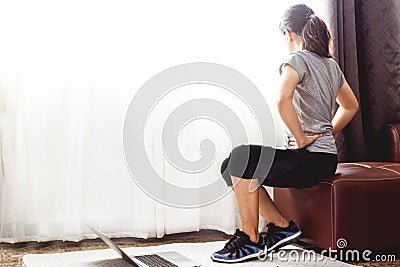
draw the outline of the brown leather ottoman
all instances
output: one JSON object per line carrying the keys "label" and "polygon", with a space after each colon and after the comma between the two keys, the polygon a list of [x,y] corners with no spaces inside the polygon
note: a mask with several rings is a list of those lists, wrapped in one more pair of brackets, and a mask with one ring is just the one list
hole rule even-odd
{"label": "brown leather ottoman", "polygon": [[[336,176],[313,187],[301,189],[289,188],[274,188],[274,201],[281,212],[289,219],[294,219],[304,234],[302,241],[324,249],[367,249],[377,252],[397,252],[400,248],[400,163],[362,162],[360,163],[339,163]],[[338,239],[345,239],[347,244],[342,243],[338,245]]]}

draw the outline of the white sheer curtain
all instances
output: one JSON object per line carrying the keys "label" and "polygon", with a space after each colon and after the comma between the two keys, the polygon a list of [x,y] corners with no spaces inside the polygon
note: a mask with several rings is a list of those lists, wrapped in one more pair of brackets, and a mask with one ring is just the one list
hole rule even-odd
{"label": "white sheer curtain", "polygon": [[[63,240],[75,241],[94,237],[84,225],[91,223],[113,236],[161,237],[165,234],[210,228],[232,233],[239,224],[233,193],[209,206],[196,209],[181,209],[165,206],[153,200],[143,193],[132,180],[125,164],[122,146],[123,119],[128,106],[137,89],[147,80],[164,69],[183,63],[201,61],[216,62],[234,68],[251,78],[272,105],[278,65],[283,55],[277,27],[279,15],[287,2],[282,0],[272,4],[268,1],[186,1],[102,1],[96,0],[54,1],[50,0],[28,1],[0,1],[0,167],[0,242]],[[154,127],[147,137],[149,153],[156,169],[168,170],[157,139],[157,132]],[[203,124],[182,139],[182,150],[195,157],[199,149],[191,146],[192,139],[201,140],[204,134],[212,132],[213,125]],[[217,157],[216,162],[220,163],[230,150],[228,137],[216,137]],[[261,139],[249,124],[250,142]],[[235,112],[243,118],[245,112],[237,106]],[[210,169],[215,173],[219,172],[219,163]],[[169,101],[170,108],[180,103]],[[281,133],[281,125],[277,123],[277,133]]]}

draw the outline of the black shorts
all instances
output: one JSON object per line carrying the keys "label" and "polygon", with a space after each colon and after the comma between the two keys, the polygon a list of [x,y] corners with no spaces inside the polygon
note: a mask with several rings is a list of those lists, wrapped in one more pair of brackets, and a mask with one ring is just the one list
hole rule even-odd
{"label": "black shorts", "polygon": [[[245,179],[257,179],[264,185],[274,187],[293,187],[300,188],[309,187],[315,185],[321,181],[335,174],[338,161],[337,155],[332,153],[310,152],[304,149],[293,150],[287,149],[277,149],[266,146],[248,144],[250,145],[241,145],[233,149],[228,158],[223,161],[221,168],[221,174],[228,186],[232,186],[231,175]],[[275,156],[266,164],[260,160],[260,156],[263,152],[263,155],[275,153]],[[246,153],[250,153],[245,157],[242,155]],[[244,172],[242,167],[236,166],[245,166]],[[244,158],[248,161],[243,163]]]}

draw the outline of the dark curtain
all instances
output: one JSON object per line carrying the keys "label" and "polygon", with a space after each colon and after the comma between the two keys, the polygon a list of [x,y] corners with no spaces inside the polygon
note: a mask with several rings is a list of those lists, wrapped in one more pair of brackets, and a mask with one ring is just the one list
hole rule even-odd
{"label": "dark curtain", "polygon": [[361,104],[363,108],[363,124],[368,160],[385,160],[384,126],[388,123],[395,122],[400,122],[400,0],[365,0],[356,2],[357,39],[358,47],[359,77],[361,89]]}
{"label": "dark curtain", "polygon": [[324,0],[327,4],[327,23],[332,33],[334,44],[335,56],[348,81],[360,103],[360,110],[350,124],[338,135],[336,139],[340,161],[380,161],[385,160],[385,148],[384,131],[386,123],[395,122],[400,122],[400,0]]}

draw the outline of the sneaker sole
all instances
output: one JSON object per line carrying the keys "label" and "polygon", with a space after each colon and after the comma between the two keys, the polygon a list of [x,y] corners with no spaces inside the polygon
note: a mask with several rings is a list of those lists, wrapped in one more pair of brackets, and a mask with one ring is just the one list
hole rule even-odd
{"label": "sneaker sole", "polygon": [[295,242],[301,239],[302,237],[302,232],[300,231],[295,234],[284,239],[278,242],[270,248],[268,248],[268,253],[273,252],[271,251],[277,250],[282,247]]}
{"label": "sneaker sole", "polygon": [[239,259],[233,260],[229,260],[221,259],[213,257],[213,255],[210,256],[211,258],[214,262],[229,263],[237,263],[242,262],[249,261],[253,260],[258,259],[267,253],[269,253],[266,251],[264,251],[256,254],[252,254]]}

